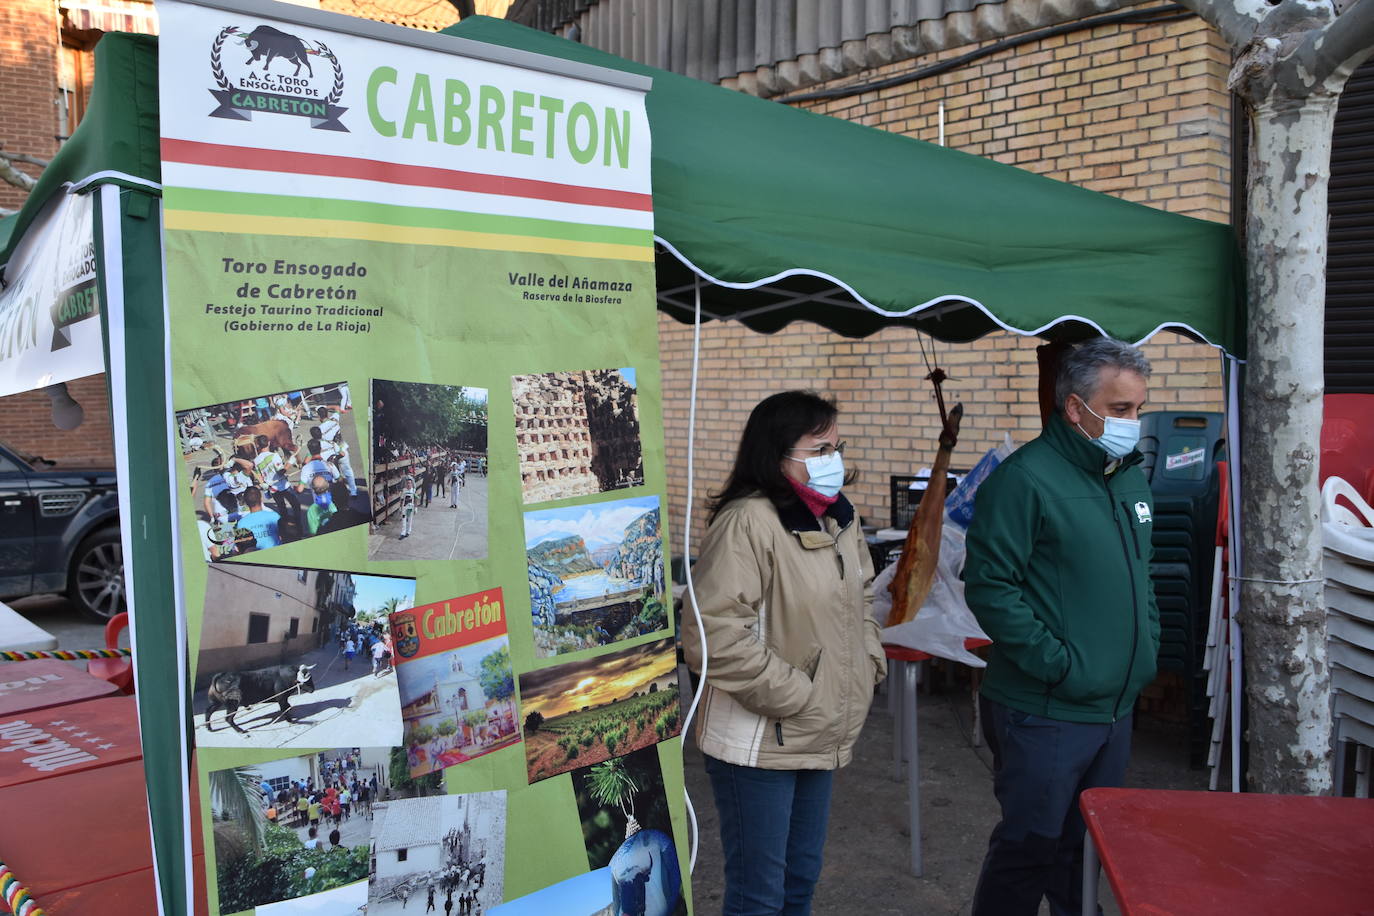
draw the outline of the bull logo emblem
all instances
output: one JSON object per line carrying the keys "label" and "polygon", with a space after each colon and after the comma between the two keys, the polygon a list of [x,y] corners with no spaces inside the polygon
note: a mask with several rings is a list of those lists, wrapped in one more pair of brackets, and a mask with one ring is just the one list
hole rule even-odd
{"label": "bull logo emblem", "polygon": [[246,36],[239,35],[240,39],[252,54],[246,63],[251,65],[265,56],[263,67],[264,71],[270,71],[272,61],[276,56],[295,64],[294,76],[299,76],[301,66],[305,66],[308,72],[313,76],[313,72],[307,56],[312,53],[300,38],[265,25],[260,25]]}
{"label": "bull logo emblem", "polygon": [[[260,24],[248,31],[231,25],[221,29],[212,45],[210,57],[211,72],[219,88],[209,90],[220,105],[209,116],[237,120],[251,120],[254,112],[306,117],[314,129],[348,131],[338,118],[349,109],[338,106],[344,91],[343,71],[335,54],[322,41],[311,41],[268,25]],[[249,52],[246,59],[225,51],[225,45],[233,42]]]}
{"label": "bull logo emblem", "polygon": [[393,616],[391,624],[397,652],[401,658],[410,658],[418,653],[420,646],[420,639],[415,617],[409,614]]}

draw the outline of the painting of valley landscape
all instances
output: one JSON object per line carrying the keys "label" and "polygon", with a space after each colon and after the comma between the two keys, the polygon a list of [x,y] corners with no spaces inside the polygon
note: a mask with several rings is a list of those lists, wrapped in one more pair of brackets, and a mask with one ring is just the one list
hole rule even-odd
{"label": "painting of valley landscape", "polygon": [[681,708],[674,639],[668,638],[582,660],[560,664],[519,675],[528,779],[530,783],[636,751],[676,736],[681,731]]}
{"label": "painting of valley landscape", "polygon": [[658,496],[646,496],[589,505],[532,511],[524,514],[527,566],[536,658],[607,645],[637,636],[667,632],[668,612],[664,597],[664,566],[661,511]]}

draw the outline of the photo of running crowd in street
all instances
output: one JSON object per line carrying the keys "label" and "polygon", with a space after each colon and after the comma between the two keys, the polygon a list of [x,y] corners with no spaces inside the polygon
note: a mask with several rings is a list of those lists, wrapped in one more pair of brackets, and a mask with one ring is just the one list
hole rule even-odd
{"label": "photo of running crowd in street", "polygon": [[190,471],[190,492],[206,560],[213,562],[360,525],[371,519],[371,502],[364,480],[356,476],[352,460],[361,453],[349,387],[344,381],[319,386],[251,397],[178,412],[176,416],[181,453]]}
{"label": "photo of running crowd in street", "polygon": [[481,388],[402,382],[373,379],[371,412],[373,517],[368,554],[369,560],[452,560],[484,558],[487,554],[487,390]]}
{"label": "photo of running crowd in street", "polygon": [[213,771],[209,774],[211,809],[214,819],[213,839],[220,913],[238,912],[278,901],[322,893],[368,878],[374,803],[385,790],[389,753],[386,749],[352,747],[335,749],[253,765]]}
{"label": "photo of running crowd in street", "polygon": [[389,615],[414,606],[415,579],[337,571],[236,563],[208,566],[192,702],[196,746],[246,748],[328,747],[349,743],[382,747],[400,745],[402,734],[399,694],[393,667],[396,652],[389,627]]}

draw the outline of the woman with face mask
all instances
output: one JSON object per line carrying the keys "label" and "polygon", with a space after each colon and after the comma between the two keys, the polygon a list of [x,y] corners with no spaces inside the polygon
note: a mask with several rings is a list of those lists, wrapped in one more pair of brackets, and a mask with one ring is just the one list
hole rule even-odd
{"label": "woman with face mask", "polygon": [[720,819],[725,868],[724,916],[751,914],[808,914],[821,865],[834,771],[848,763],[876,685],[887,673],[878,627],[868,613],[873,568],[855,510],[841,491],[846,478],[836,405],[810,392],[790,391],[771,396],[755,406],[745,426],[731,475],[710,506],[710,525],[692,573],[700,623],[689,605],[683,612],[683,642],[689,667],[701,673],[701,631],[708,649],[704,693],[697,715],[697,742],[703,752]]}

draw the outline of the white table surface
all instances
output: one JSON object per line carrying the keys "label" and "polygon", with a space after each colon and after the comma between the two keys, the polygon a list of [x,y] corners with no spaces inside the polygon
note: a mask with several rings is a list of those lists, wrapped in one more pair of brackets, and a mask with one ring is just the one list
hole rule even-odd
{"label": "white table surface", "polygon": [[59,639],[36,625],[4,603],[0,601],[0,649],[15,651],[37,651],[57,649]]}

